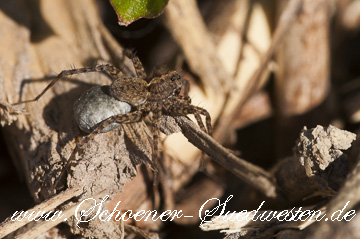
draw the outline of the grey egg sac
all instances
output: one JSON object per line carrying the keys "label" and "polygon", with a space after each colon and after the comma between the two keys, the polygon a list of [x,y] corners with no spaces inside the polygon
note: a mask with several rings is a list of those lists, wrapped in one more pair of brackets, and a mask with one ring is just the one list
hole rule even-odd
{"label": "grey egg sac", "polygon": [[[74,104],[74,114],[75,120],[81,130],[88,133],[92,132],[96,127],[97,124],[110,117],[116,115],[129,113],[131,111],[131,107],[128,103],[122,102],[109,95],[109,86],[97,86],[90,89],[83,94]],[[120,123],[112,123],[101,131],[103,133],[107,132],[119,127]]]}

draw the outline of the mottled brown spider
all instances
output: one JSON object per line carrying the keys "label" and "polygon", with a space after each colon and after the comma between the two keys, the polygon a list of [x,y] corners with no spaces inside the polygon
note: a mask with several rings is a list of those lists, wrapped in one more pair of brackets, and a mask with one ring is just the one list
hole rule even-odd
{"label": "mottled brown spider", "polygon": [[[131,53],[127,52],[131,59],[134,65],[136,73],[136,77],[127,77],[118,69],[110,64],[98,65],[94,67],[79,68],[70,70],[64,70],[54,79],[50,83],[35,99],[20,102],[16,104],[32,102],[36,101],[61,78],[77,74],[89,72],[107,72],[111,77],[113,81],[110,87],[110,95],[120,101],[130,104],[135,110],[129,113],[116,115],[108,118],[99,123],[91,133],[84,137],[78,142],[65,166],[65,170],[71,163],[79,149],[97,134],[101,133],[102,130],[114,122],[121,123],[131,123],[140,121],[152,111],[153,153],[152,151],[153,163],[157,169],[159,154],[159,120],[162,115],[177,116],[184,116],[190,114],[194,115],[201,129],[209,134],[213,133],[212,132],[210,115],[205,109],[192,105],[190,97],[185,92],[183,96],[180,93],[184,85],[185,80],[181,78],[180,74],[175,71],[171,71],[158,77],[153,77],[149,83],[145,82],[146,74],[142,65],[138,57]],[[200,115],[204,115],[206,120],[206,130]]]}

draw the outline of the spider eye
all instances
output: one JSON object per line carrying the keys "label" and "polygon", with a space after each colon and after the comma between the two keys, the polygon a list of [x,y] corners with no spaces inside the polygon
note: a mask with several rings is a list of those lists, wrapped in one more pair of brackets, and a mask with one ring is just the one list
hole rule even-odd
{"label": "spider eye", "polygon": [[182,77],[178,74],[173,74],[170,79],[172,81],[178,80]]}

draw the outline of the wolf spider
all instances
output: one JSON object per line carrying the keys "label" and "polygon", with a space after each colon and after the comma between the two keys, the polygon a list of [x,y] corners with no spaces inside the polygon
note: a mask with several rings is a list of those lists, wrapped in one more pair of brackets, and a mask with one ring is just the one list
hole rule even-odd
{"label": "wolf spider", "polygon": [[[27,103],[36,101],[60,79],[66,77],[82,73],[93,72],[107,72],[111,77],[113,82],[110,86],[110,96],[120,101],[128,103],[136,110],[129,113],[116,115],[110,117],[102,121],[96,126],[92,132],[82,138],[77,144],[65,165],[65,170],[71,164],[80,148],[88,142],[92,138],[112,123],[132,123],[140,121],[152,111],[152,127],[153,141],[152,160],[156,171],[158,167],[157,163],[160,156],[159,151],[159,120],[162,115],[177,116],[184,116],[188,114],[193,114],[201,129],[211,135],[212,132],[210,115],[205,109],[192,105],[190,97],[186,93],[180,94],[185,82],[181,77],[179,73],[175,71],[170,71],[157,77],[152,78],[148,84],[145,80],[147,75],[138,57],[131,53],[127,52],[133,63],[136,73],[136,77],[127,77],[118,69],[110,64],[98,65],[94,67],[79,68],[68,70],[64,70],[54,79],[49,84],[39,95],[32,100],[21,101],[15,104]],[[200,115],[205,115],[207,132],[200,116]]]}

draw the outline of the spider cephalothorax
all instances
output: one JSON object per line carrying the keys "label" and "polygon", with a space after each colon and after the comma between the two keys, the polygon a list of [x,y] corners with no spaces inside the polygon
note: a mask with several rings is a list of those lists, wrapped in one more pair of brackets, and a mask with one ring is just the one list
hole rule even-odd
{"label": "spider cephalothorax", "polygon": [[[128,113],[114,115],[95,124],[92,131],[78,142],[64,168],[66,169],[74,159],[76,154],[81,147],[97,134],[104,132],[103,130],[113,123],[132,123],[140,121],[151,112],[152,114],[153,152],[153,163],[157,168],[157,160],[160,156],[158,147],[159,141],[159,120],[162,115],[177,116],[184,116],[190,114],[194,115],[201,129],[211,135],[211,121],[209,113],[205,109],[192,105],[188,93],[180,94],[185,81],[181,77],[179,73],[175,71],[171,71],[165,74],[152,78],[149,83],[145,82],[146,74],[140,60],[135,56],[130,54],[136,73],[136,77],[125,77],[122,72],[112,65],[108,64],[62,71],[35,99],[21,102],[17,104],[36,101],[61,78],[81,73],[105,71],[110,75],[113,81],[109,88],[109,92],[110,96],[122,102],[130,104],[135,109]],[[200,115],[204,115],[206,119],[206,129],[201,119]],[[83,100],[80,97],[79,101]]]}
{"label": "spider cephalothorax", "polygon": [[174,71],[171,71],[158,77],[153,78],[149,84],[147,88],[149,92],[149,96],[148,99],[152,101],[163,100],[168,98],[179,94],[182,88],[184,80],[183,80],[178,72]]}

